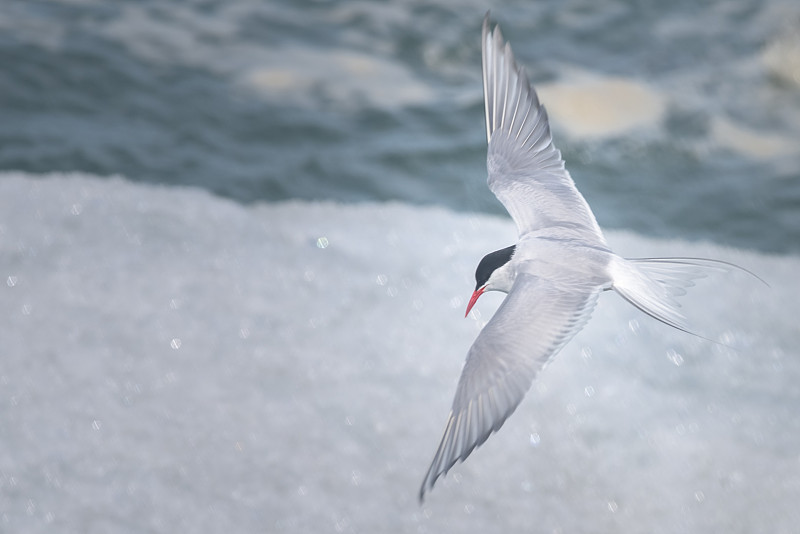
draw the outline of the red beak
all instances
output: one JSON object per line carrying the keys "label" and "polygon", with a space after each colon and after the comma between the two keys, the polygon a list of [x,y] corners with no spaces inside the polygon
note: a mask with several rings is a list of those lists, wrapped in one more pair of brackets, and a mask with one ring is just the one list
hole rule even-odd
{"label": "red beak", "polygon": [[485,290],[485,287],[481,287],[473,292],[469,302],[466,310],[465,317],[467,317],[472,308],[475,304],[480,296],[482,295]]}

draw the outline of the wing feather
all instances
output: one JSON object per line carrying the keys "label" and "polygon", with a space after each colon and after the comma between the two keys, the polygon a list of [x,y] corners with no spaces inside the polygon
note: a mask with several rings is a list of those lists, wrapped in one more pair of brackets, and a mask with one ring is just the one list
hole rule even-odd
{"label": "wing feather", "polygon": [[586,323],[596,303],[600,288],[595,286],[570,287],[569,291],[559,288],[551,282],[522,272],[517,278],[512,289],[495,314],[481,332],[468,353],[442,439],[420,490],[420,499],[431,489],[438,478],[447,473],[454,464],[465,459],[494,432],[498,430],[520,403],[538,372]]}
{"label": "wing feather", "polygon": [[483,23],[482,44],[482,61],[488,148],[487,161],[489,187],[506,208],[516,224],[520,235],[551,226],[569,227],[587,242],[605,246],[604,238],[589,206],[578,190],[565,167],[560,151],[553,146],[547,113],[530,84],[524,69],[517,65],[510,45],[505,43],[499,27],[490,32],[488,14]]}

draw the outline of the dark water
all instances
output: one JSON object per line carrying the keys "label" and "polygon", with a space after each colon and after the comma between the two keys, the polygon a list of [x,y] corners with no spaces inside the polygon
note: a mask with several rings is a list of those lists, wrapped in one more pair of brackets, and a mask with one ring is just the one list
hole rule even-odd
{"label": "dark water", "polygon": [[[199,187],[244,203],[290,199],[326,199],[346,202],[387,201],[443,205],[458,211],[504,212],[485,186],[485,146],[480,78],[479,23],[489,7],[536,84],[571,83],[575,71],[595,77],[621,79],[659,94],[664,112],[639,128],[590,136],[570,135],[570,120],[551,113],[555,135],[571,173],[605,227],[630,229],[645,235],[703,240],[769,252],[798,253],[800,246],[800,77],[791,70],[797,56],[799,8],[791,2],[694,3],[552,2],[463,3],[459,2],[299,2],[289,1],[97,2],[4,2],[0,7],[0,169],[39,172],[78,170],[99,175],[122,175],[128,180]],[[770,56],[771,50],[786,41],[789,52]]]}

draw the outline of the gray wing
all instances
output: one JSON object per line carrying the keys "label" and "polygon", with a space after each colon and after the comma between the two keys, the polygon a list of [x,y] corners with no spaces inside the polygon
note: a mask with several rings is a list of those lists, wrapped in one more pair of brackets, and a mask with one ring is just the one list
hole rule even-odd
{"label": "gray wing", "polygon": [[498,26],[490,33],[488,12],[483,24],[482,37],[483,78],[488,148],[487,163],[489,188],[503,204],[515,222],[520,235],[546,227],[559,227],[592,244],[605,244],[602,233],[588,204],[578,190],[566,169],[559,150],[553,146],[547,115],[528,79],[524,69],[517,66],[510,45],[504,42]]}
{"label": "gray wing", "polygon": [[586,323],[596,303],[601,287],[573,285],[566,289],[530,274],[519,273],[507,297],[481,332],[469,351],[457,388],[449,418],[440,444],[420,490],[420,501],[440,476],[445,474],[458,461],[462,461],[494,432],[498,430],[522,400],[536,375],[544,366]]}

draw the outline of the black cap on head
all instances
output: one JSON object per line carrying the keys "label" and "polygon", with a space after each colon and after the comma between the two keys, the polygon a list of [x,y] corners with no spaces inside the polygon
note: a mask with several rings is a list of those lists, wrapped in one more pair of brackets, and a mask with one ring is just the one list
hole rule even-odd
{"label": "black cap on head", "polygon": [[476,290],[485,285],[495,270],[508,262],[511,258],[515,250],[515,245],[513,245],[490,253],[483,257],[478,266],[475,273],[476,283]]}

